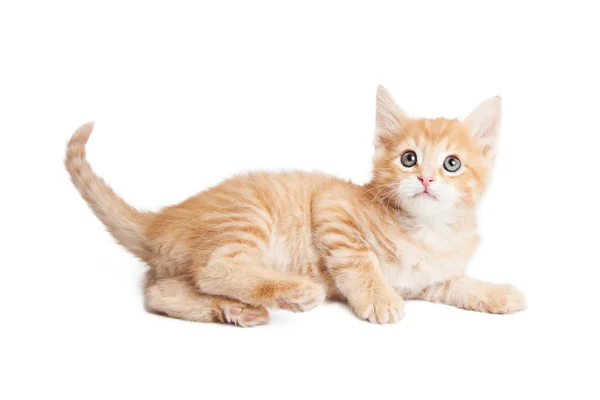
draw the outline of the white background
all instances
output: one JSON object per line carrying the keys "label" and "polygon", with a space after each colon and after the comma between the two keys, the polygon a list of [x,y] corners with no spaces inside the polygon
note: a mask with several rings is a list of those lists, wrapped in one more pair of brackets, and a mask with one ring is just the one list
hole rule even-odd
{"label": "white background", "polygon": [[[3,1],[0,6],[1,261],[0,397],[4,399],[237,398],[317,399],[322,398],[444,398],[483,399],[568,397],[580,399],[597,398],[599,247],[598,168],[600,93],[597,11],[573,0],[560,7],[546,2],[416,2],[406,3],[260,2],[49,2]],[[258,168],[322,170],[362,183],[369,179],[376,84],[384,84],[407,111],[416,116],[464,117],[483,99],[501,93],[504,104],[502,136],[495,178],[481,208],[481,232],[484,239],[469,272],[479,278],[516,284],[528,295],[529,310],[513,316],[491,316],[422,302],[408,302],[403,322],[382,327],[357,320],[342,304],[327,304],[305,314],[273,312],[270,325],[251,329],[185,322],[145,313],[139,283],[145,267],[113,242],[73,188],[62,165],[66,141],[80,124],[93,119],[97,124],[87,151],[92,166],[128,201],[139,208],[156,209],[181,200],[237,172]]]}

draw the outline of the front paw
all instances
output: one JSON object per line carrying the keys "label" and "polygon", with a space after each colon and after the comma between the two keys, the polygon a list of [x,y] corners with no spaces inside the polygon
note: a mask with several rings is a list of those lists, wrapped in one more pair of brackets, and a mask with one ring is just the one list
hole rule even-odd
{"label": "front paw", "polygon": [[512,285],[506,284],[497,284],[489,291],[482,305],[486,312],[497,314],[508,314],[525,310],[526,306],[525,295]]}
{"label": "front paw", "polygon": [[404,302],[401,297],[394,293],[376,293],[361,299],[357,299],[350,304],[356,314],[361,318],[368,321],[381,324],[398,322],[404,315]]}

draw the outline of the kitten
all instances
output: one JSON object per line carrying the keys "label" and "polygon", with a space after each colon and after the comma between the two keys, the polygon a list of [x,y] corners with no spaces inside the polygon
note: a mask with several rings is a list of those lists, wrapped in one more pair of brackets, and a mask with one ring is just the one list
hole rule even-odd
{"label": "kitten", "polygon": [[394,323],[403,317],[404,299],[417,299],[448,304],[464,309],[501,314],[516,312],[525,308],[525,299],[517,289],[509,285],[488,283],[465,276],[465,269],[479,241],[476,223],[476,206],[486,187],[495,156],[501,105],[500,98],[494,97],[481,104],[464,121],[444,119],[411,119],[401,110],[387,91],[380,86],[377,93],[374,171],[372,180],[363,186],[322,174],[298,172],[278,173],[253,173],[234,177],[183,202],[156,213],[138,211],[117,196],[92,170],[85,156],[85,146],[94,125],[90,122],[76,130],[68,145],[65,164],[74,184],[93,211],[119,243],[150,266],[145,283],[145,304],[149,311],[191,321],[231,323],[244,327],[268,323],[268,308],[275,307],[296,311],[306,311],[322,303],[325,299],[346,301],[358,317],[376,323]]}

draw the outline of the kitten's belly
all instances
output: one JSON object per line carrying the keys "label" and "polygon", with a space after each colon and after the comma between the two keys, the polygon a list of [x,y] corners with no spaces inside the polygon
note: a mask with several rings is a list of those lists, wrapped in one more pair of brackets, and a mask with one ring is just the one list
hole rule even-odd
{"label": "kitten's belly", "polygon": [[313,246],[312,242],[311,235],[291,229],[287,232],[273,236],[267,247],[263,252],[263,264],[268,268],[275,271],[308,277],[314,282],[323,286],[329,299],[339,299],[342,297],[337,288],[330,274],[326,271],[317,251]]}
{"label": "kitten's belly", "polygon": [[266,267],[276,271],[301,275],[310,275],[312,266],[318,264],[318,257],[312,246],[310,235],[302,230],[289,229],[287,232],[276,232],[271,238],[267,246],[263,252],[263,262]]}
{"label": "kitten's belly", "polygon": [[294,260],[304,259],[306,257],[307,249],[300,242],[298,248],[294,249],[290,244],[290,238],[276,233],[271,239],[263,253],[263,262],[266,267],[273,270],[281,272],[295,272]]}

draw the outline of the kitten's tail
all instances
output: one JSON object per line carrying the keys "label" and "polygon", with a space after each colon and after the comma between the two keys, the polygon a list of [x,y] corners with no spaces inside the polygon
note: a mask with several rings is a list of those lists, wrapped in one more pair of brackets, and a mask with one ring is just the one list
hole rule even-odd
{"label": "kitten's tail", "polygon": [[145,230],[153,214],[139,211],[129,205],[121,198],[99,177],[93,171],[86,158],[85,146],[93,129],[94,123],[90,122],[79,127],[70,140],[67,146],[65,164],[66,168],[70,175],[73,183],[94,213],[101,221],[116,240],[127,249],[142,260],[148,261],[152,252],[147,244]]}

